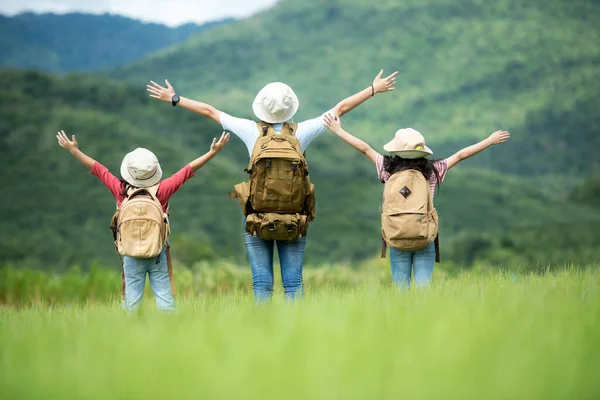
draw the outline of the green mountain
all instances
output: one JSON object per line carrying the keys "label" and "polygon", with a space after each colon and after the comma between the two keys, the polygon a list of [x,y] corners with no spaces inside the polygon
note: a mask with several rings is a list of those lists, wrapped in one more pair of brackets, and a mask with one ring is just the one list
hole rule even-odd
{"label": "green mountain", "polygon": [[54,72],[88,71],[117,66],[132,62],[151,53],[186,40],[194,34],[231,21],[227,20],[210,22],[204,25],[188,24],[173,28],[153,23],[147,23],[124,17],[110,14],[98,15],[75,13],[61,15],[24,13],[11,17],[0,15],[0,66],[19,68],[37,69]]}
{"label": "green mountain", "polygon": [[[104,264],[117,263],[107,225],[115,206],[111,194],[71,156],[56,144],[55,132],[60,129],[77,136],[82,149],[116,173],[125,153],[138,146],[148,147],[158,155],[167,176],[207,150],[212,137],[220,134],[220,127],[183,110],[150,100],[137,88],[95,77],[71,75],[61,78],[34,72],[1,70],[0,77],[0,161],[4,194],[0,199],[0,259],[22,265],[63,268],[75,262],[87,267],[96,260]],[[540,181],[538,185],[531,185],[527,179],[506,177],[495,173],[474,170],[467,167],[451,171],[436,201],[440,213],[443,256],[447,261],[468,265],[478,261],[488,261],[498,265],[523,265],[532,266],[570,262],[588,263],[598,259],[600,210],[570,200],[564,192],[555,189],[563,184],[557,180]],[[347,149],[344,158],[331,157],[324,149],[340,145],[332,135],[323,135],[309,153],[312,180],[317,185],[317,221],[311,226],[307,255],[307,263],[350,261],[375,256],[379,248],[379,205],[382,187],[377,181],[374,168],[364,157]],[[240,141],[232,140],[228,148],[204,168],[175,195],[171,202],[174,256],[188,263],[222,257],[243,261],[242,218],[235,202],[226,198],[233,184],[245,179],[246,150]]]}
{"label": "green mountain", "polygon": [[[115,261],[107,226],[115,204],[107,190],[55,144],[54,132],[61,129],[77,134],[82,149],[116,172],[124,153],[139,145],[155,150],[167,175],[203,152],[221,127],[192,113],[149,99],[144,91],[146,81],[169,78],[180,94],[210,102],[230,113],[250,117],[252,96],[267,82],[278,80],[292,84],[301,99],[298,120],[318,116],[344,97],[368,85],[380,68],[401,71],[396,92],[375,97],[343,119],[345,127],[378,148],[400,127],[412,126],[423,132],[438,156],[445,156],[501,127],[514,134],[509,144],[494,147],[451,171],[435,202],[441,217],[442,258],[466,267],[478,263],[533,268],[570,263],[591,264],[600,259],[600,199],[596,195],[600,160],[594,152],[600,144],[600,85],[600,34],[595,23],[600,15],[600,5],[593,2],[548,0],[517,1],[431,0],[368,3],[356,1],[281,0],[273,9],[201,34],[130,65],[106,73],[121,84],[104,77],[70,75],[60,78],[38,73],[2,70],[0,74],[0,164],[6,196],[0,197],[0,259],[34,265],[89,264],[95,258],[107,263]],[[332,135],[324,134],[307,149],[312,179],[317,188],[317,220],[310,228],[307,263],[350,261],[376,256],[380,245],[379,206],[382,188],[369,161]],[[234,203],[226,200],[229,187],[247,177],[242,171],[248,156],[240,140],[232,139],[230,146],[173,197],[174,254],[186,262],[223,257],[243,260],[242,218]]]}
{"label": "green mountain", "polygon": [[446,142],[461,145],[499,128],[513,132],[513,141],[502,150],[477,159],[477,165],[496,168],[502,171],[525,174],[570,173],[583,174],[600,167],[600,159],[593,150],[600,145],[598,109],[600,105],[600,30],[596,27],[600,16],[600,3],[583,0],[566,1],[558,0],[503,0],[491,2],[472,0],[421,0],[365,2],[356,0],[282,0],[273,8],[248,19],[195,36],[184,43],[113,71],[111,76],[141,85],[152,79],[159,82],[167,77],[181,94],[210,102],[230,113],[248,115],[254,94],[267,82],[278,80],[289,83],[298,93],[301,103],[298,119],[313,117],[325,111],[343,97],[367,86],[380,68],[400,71],[396,92],[377,102],[371,102],[345,118],[347,127],[380,147],[398,128],[410,126],[422,131],[435,147]]}

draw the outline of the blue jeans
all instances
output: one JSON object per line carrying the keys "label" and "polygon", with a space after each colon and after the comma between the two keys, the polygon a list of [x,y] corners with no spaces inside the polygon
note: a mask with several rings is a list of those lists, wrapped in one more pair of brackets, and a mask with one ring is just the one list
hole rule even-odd
{"label": "blue jeans", "polygon": [[253,288],[255,299],[258,303],[264,302],[272,297],[274,281],[273,270],[273,258],[274,244],[276,241],[279,256],[283,286],[286,299],[290,300],[303,297],[303,284],[302,271],[304,255],[304,251],[306,243],[306,237],[301,238],[291,241],[280,241],[266,240],[256,237],[244,232],[245,245],[252,272]]}
{"label": "blue jeans", "polygon": [[435,259],[435,243],[433,242],[421,250],[413,251],[400,250],[390,246],[390,262],[393,282],[399,286],[409,287],[411,282],[411,273],[414,267],[415,284],[418,286],[425,286],[431,283]]}
{"label": "blue jeans", "polygon": [[137,258],[126,256],[123,257],[123,264],[125,279],[125,302],[124,307],[128,310],[132,310],[138,307],[141,301],[143,295],[146,279],[146,274],[148,274],[151,288],[152,288],[158,308],[162,310],[171,310],[175,309],[175,301],[171,289],[166,256],[166,246],[158,257],[148,258]]}

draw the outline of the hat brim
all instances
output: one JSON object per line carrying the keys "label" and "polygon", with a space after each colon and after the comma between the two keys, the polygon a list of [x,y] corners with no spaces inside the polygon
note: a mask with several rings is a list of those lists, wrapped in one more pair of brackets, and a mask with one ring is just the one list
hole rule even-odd
{"label": "hat brim", "polygon": [[128,159],[131,153],[128,153],[124,158],[122,162],[120,170],[122,178],[131,185],[135,187],[145,188],[153,186],[157,184],[161,180],[162,176],[162,171],[161,167],[159,163],[157,165],[157,170],[155,174],[151,178],[143,180],[138,180],[133,177],[129,172],[127,167],[128,163]]}
{"label": "hat brim", "polygon": [[263,106],[260,100],[260,93],[256,96],[252,106],[255,116],[262,121],[273,124],[276,123],[282,123],[287,121],[291,119],[296,113],[299,107],[299,101],[296,95],[292,91],[293,100],[291,108],[287,110],[284,114],[278,117],[272,114],[267,110]]}
{"label": "hat brim", "polygon": [[432,150],[426,146],[423,146],[423,150],[405,150],[397,149],[396,144],[394,139],[384,146],[384,150],[391,153],[395,154],[403,158],[408,159],[414,159],[421,158],[429,156],[433,154]]}

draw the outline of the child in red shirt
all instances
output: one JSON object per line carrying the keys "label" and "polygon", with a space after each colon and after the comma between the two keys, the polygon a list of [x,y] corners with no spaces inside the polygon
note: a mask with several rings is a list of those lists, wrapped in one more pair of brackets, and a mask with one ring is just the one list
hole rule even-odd
{"label": "child in red shirt", "polygon": [[[111,192],[117,201],[118,207],[126,197],[129,189],[136,188],[147,188],[159,184],[156,196],[166,212],[170,197],[189,179],[194,176],[194,172],[203,166],[215,156],[227,143],[230,135],[224,132],[218,141],[214,139],[208,152],[202,156],[194,160],[170,177],[161,181],[162,171],[155,155],[147,149],[139,148],[126,155],[121,166],[121,173],[122,179],[118,179],[105,167],[79,150],[77,140],[73,134],[71,141],[63,131],[57,134],[58,145],[66,149],[97,177]],[[147,273],[159,309],[170,310],[176,308],[171,288],[166,259],[166,246],[159,256],[151,259],[123,256],[123,270],[125,281],[125,309],[132,310],[138,306],[142,297]]]}

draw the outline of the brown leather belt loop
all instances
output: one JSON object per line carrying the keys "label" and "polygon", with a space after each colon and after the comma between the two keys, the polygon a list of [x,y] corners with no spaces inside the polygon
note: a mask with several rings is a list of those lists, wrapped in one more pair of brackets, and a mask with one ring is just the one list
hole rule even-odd
{"label": "brown leather belt loop", "polygon": [[382,236],[382,243],[381,258],[386,258],[387,246],[387,244],[384,238]]}
{"label": "brown leather belt loop", "polygon": [[439,234],[434,241],[436,255],[435,260],[436,263],[440,263],[440,258],[439,241]]}
{"label": "brown leather belt loop", "polygon": [[176,286],[174,280],[174,276],[170,252],[170,244],[167,244],[166,253],[168,271],[170,282],[173,297],[174,296],[176,295]]}

